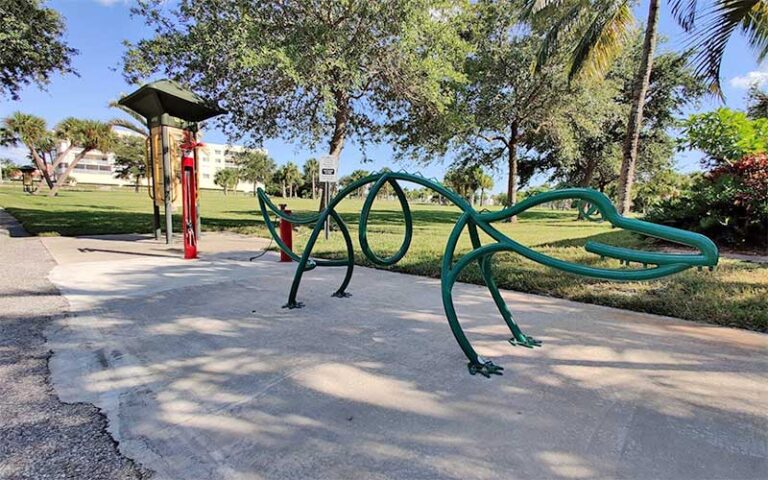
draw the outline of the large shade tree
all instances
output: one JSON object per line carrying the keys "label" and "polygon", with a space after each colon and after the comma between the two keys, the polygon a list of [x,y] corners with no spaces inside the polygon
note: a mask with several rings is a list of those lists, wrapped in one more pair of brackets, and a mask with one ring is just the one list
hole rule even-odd
{"label": "large shade tree", "polygon": [[235,190],[239,182],[239,169],[228,167],[217,171],[214,176],[214,183],[223,189],[224,195],[226,196],[230,190]]}
{"label": "large shade tree", "polygon": [[194,89],[220,102],[231,114],[221,124],[234,137],[241,131],[257,143],[266,138],[280,138],[290,141],[299,141],[312,148],[325,141],[329,155],[340,155],[347,141],[353,139],[361,144],[378,139],[383,124],[406,113],[410,107],[440,110],[450,99],[443,87],[445,81],[462,78],[453,66],[465,55],[465,45],[455,25],[464,0],[343,0],[242,2],[237,0],[180,0],[174,9],[162,0],[140,0],[133,12],[145,18],[156,35],[131,45],[124,58],[126,79],[138,81],[158,72],[188,84]]}
{"label": "large shade tree", "polygon": [[244,181],[252,183],[254,197],[256,194],[259,183],[266,185],[272,177],[276,168],[274,160],[263,150],[246,150],[235,155],[235,160],[238,166],[240,179]]}
{"label": "large shade tree", "polygon": [[18,101],[20,92],[25,85],[35,84],[42,88],[48,83],[52,72],[74,73],[71,64],[71,58],[78,52],[63,41],[65,27],[62,18],[55,10],[45,7],[41,0],[0,0],[0,96],[6,96]]}
{"label": "large shade tree", "polygon": [[[569,77],[574,78],[580,76],[595,77],[604,74],[630,37],[635,24],[632,8],[636,2],[629,0],[526,0],[528,13],[551,26],[539,53],[538,66],[543,65],[552,54],[559,54],[562,45],[570,45],[570,58]],[[697,53],[693,60],[698,75],[708,80],[710,91],[721,95],[720,82],[720,67],[727,44],[735,31],[743,31],[750,45],[755,48],[761,61],[768,53],[768,3],[764,0],[668,0],[673,15],[680,25],[691,34],[691,45]],[[641,60],[635,74],[631,107],[628,117],[619,184],[619,210],[624,214],[631,208],[631,193],[637,161],[640,135],[643,127],[644,111],[651,75],[658,34],[660,0],[649,0]],[[572,42],[571,37],[574,33],[579,41]]]}
{"label": "large shade tree", "polygon": [[142,179],[147,178],[147,147],[146,138],[140,135],[128,134],[116,136],[113,149],[114,159],[115,177],[120,179],[133,181],[135,192],[139,192]]}
{"label": "large shade tree", "polygon": [[[537,141],[536,149],[542,154],[538,166],[542,171],[553,172],[550,180],[573,186],[598,188],[602,190],[619,179],[623,144],[626,133],[626,118],[632,103],[634,73],[641,57],[642,39],[638,39],[633,46],[625,50],[625,54],[614,63],[602,82],[578,82],[571,96],[551,117],[552,128],[545,130]],[[672,165],[675,143],[669,131],[677,125],[683,108],[696,102],[704,94],[705,86],[694,74],[688,63],[688,55],[674,52],[667,52],[656,57],[647,93],[645,112],[645,128],[641,131],[638,155],[638,173],[647,179],[656,170],[664,170]]]}
{"label": "large shade tree", "polygon": [[453,83],[453,102],[445,112],[412,111],[412,115],[395,124],[391,128],[404,155],[417,159],[433,159],[453,150],[460,165],[483,165],[507,171],[507,205],[516,204],[519,186],[527,181],[533,173],[533,164],[524,158],[536,134],[549,126],[552,113],[567,97],[569,90],[562,68],[554,61],[537,72],[530,68],[536,57],[540,42],[539,36],[531,34],[532,25],[524,21],[520,2],[513,0],[483,0],[475,3],[468,10],[467,20],[470,25],[466,34],[473,47],[472,54],[467,56],[464,63],[465,83]]}

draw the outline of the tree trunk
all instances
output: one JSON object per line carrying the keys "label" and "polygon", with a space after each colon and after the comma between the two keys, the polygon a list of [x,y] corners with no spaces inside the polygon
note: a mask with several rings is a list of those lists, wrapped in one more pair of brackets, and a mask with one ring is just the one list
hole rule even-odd
{"label": "tree trunk", "polygon": [[58,178],[56,183],[51,190],[48,195],[50,197],[57,196],[58,191],[61,187],[66,181],[70,175],[74,168],[79,162],[91,149],[83,149],[73,160],[67,167],[64,173]]}
{"label": "tree trunk", "polygon": [[[597,161],[595,157],[588,157],[587,160],[587,164],[584,170],[583,176],[577,185],[582,188],[589,188],[591,184],[597,165]],[[581,209],[578,209],[578,213],[577,220],[585,220],[585,217]]]}
{"label": "tree trunk", "polygon": [[[516,148],[518,133],[518,129],[517,122],[512,122],[510,129],[510,133],[511,133],[508,145],[508,164],[509,170],[508,179],[507,202],[509,208],[517,203],[517,188],[518,162]],[[511,216],[508,221],[513,223],[518,221],[516,216]]]}
{"label": "tree trunk", "polygon": [[53,189],[54,185],[50,177],[50,175],[45,164],[39,156],[37,152],[32,146],[28,146],[31,155],[36,166],[41,172],[49,188],[49,189]]}
{"label": "tree trunk", "polygon": [[592,183],[597,166],[597,160],[595,157],[587,158],[587,163],[582,177],[578,185],[579,187],[584,188],[589,188]]}
{"label": "tree trunk", "polygon": [[63,151],[57,154],[56,158],[52,163],[52,169],[55,173],[56,168],[60,165],[69,153],[74,147],[74,145],[70,145]]}
{"label": "tree trunk", "polygon": [[[336,109],[334,116],[334,128],[329,147],[329,155],[334,156],[338,158],[342,152],[347,131],[350,112],[349,98],[347,93],[336,90],[334,94]],[[324,210],[326,206],[325,184],[321,182],[320,189],[320,211]]]}
{"label": "tree trunk", "polygon": [[631,192],[634,180],[640,132],[642,127],[643,115],[646,94],[649,86],[651,72],[653,67],[653,58],[657,40],[658,4],[658,0],[650,0],[647,24],[643,45],[641,64],[635,78],[633,90],[633,101],[627,126],[627,131],[623,151],[623,158],[619,182],[619,213],[624,214],[629,213],[631,206]]}
{"label": "tree trunk", "polygon": [[139,193],[140,187],[141,176],[136,176],[135,178],[135,182],[134,189],[135,193]]}
{"label": "tree trunk", "polygon": [[286,184],[284,180],[282,182],[281,180],[282,193],[282,197],[285,198],[286,198]]}
{"label": "tree trunk", "polygon": [[312,188],[312,198],[313,200],[316,199],[316,177],[314,173],[313,172],[311,176]]}

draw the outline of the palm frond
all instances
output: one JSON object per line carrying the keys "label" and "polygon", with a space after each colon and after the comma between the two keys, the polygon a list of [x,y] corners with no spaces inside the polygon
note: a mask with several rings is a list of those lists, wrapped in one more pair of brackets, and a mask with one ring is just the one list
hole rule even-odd
{"label": "palm frond", "polygon": [[720,81],[720,71],[722,60],[727,45],[735,30],[742,30],[746,35],[751,46],[756,49],[761,60],[768,52],[768,7],[765,0],[721,0],[712,3],[709,7],[701,11],[698,15],[703,22],[698,24],[691,39],[691,44],[697,52],[693,60],[695,71],[698,77],[708,80],[710,91],[717,96],[723,97]]}
{"label": "palm frond", "polygon": [[632,7],[629,1],[612,2],[609,8],[603,12],[597,14],[580,39],[572,54],[569,79],[581,76],[588,78],[600,78],[605,74],[624,47],[630,37],[636,22],[632,11]]}
{"label": "palm frond", "polygon": [[559,45],[560,35],[568,30],[573,29],[583,11],[582,5],[578,4],[568,9],[565,14],[558,19],[547,32],[543,39],[535,62],[534,69],[538,74],[545,64],[546,65],[559,49]]}
{"label": "palm frond", "polygon": [[670,0],[669,4],[670,4],[672,14],[680,26],[686,31],[689,31],[694,28],[699,0]]}
{"label": "palm frond", "polygon": [[747,37],[748,42],[753,49],[757,52],[759,61],[763,61],[768,55],[768,2],[764,1],[759,1],[749,12],[742,22],[741,29]]}
{"label": "palm frond", "polygon": [[118,101],[110,101],[108,105],[112,108],[118,109],[130,116],[135,120],[141,124],[146,124],[146,119],[137,113],[130,109],[118,103]]}
{"label": "palm frond", "polygon": [[565,4],[568,0],[524,0],[522,10],[521,18],[525,21],[530,20],[537,16],[545,15],[553,10],[558,8]]}
{"label": "palm frond", "polygon": [[107,122],[111,126],[123,128],[139,134],[146,137],[148,135],[148,131],[146,127],[142,126],[130,121],[123,119],[116,118]]}

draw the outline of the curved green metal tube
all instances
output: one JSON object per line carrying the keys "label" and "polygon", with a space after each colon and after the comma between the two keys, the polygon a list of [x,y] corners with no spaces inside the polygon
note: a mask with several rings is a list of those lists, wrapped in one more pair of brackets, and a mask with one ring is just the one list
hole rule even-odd
{"label": "curved green metal tube", "polygon": [[[515,321],[494,280],[491,265],[493,255],[502,252],[514,252],[538,263],[572,274],[614,281],[632,281],[656,279],[694,267],[714,267],[718,261],[718,250],[712,241],[700,234],[620,216],[607,196],[592,189],[565,189],[542,193],[501,211],[479,213],[463,198],[437,181],[414,174],[387,171],[372,174],[349,185],[332,198],[321,213],[302,216],[285,214],[271,202],[262,189],[258,190],[259,203],[267,228],[279,247],[298,263],[286,307],[295,308],[302,306],[297,297],[303,273],[316,267],[331,266],[347,266],[347,271],[341,286],[333,295],[343,297],[351,279],[354,265],[354,252],[348,228],[334,208],[352,192],[368,184],[373,184],[363,205],[358,228],[358,237],[363,254],[374,264],[388,266],[395,264],[405,256],[410,246],[413,234],[413,219],[407,199],[398,181],[407,181],[433,190],[458,207],[462,212],[448,238],[441,264],[441,287],[444,310],[453,335],[469,361],[469,373],[487,376],[501,374],[502,368],[477,355],[461,326],[453,303],[452,288],[462,271],[473,262],[477,262],[486,285],[503,319],[512,333],[511,344],[529,347],[540,346],[541,342],[523,333]],[[616,227],[694,248],[698,253],[676,254],[629,249],[588,241],[584,251],[626,262],[642,263],[642,268],[599,268],[558,259],[536,251],[513,240],[494,227],[492,223],[517,215],[533,207],[549,202],[569,199],[578,200],[586,215],[594,219],[595,214]],[[402,209],[405,227],[403,242],[395,254],[384,258],[377,256],[369,246],[367,231],[370,214],[376,195],[387,182],[392,186]],[[346,260],[326,260],[309,258],[325,222],[330,216],[344,236],[347,255]],[[304,225],[315,224],[301,256],[294,253],[281,241],[269,215],[269,210],[283,221]],[[456,247],[466,226],[473,249],[454,262]],[[480,229],[496,242],[482,246],[479,235]]]}
{"label": "curved green metal tube", "polygon": [[595,214],[600,212],[599,211],[598,207],[594,205],[589,202],[582,200],[577,201],[577,208],[583,218],[589,221],[597,222],[598,221],[602,221],[602,217],[595,217]]}
{"label": "curved green metal tube", "polygon": [[[369,192],[362,208],[358,230],[359,240],[360,245],[363,252],[373,263],[383,266],[390,266],[395,264],[404,257],[410,247],[413,231],[413,221],[408,202],[405,194],[399,184],[387,177],[382,176],[374,185]],[[379,258],[370,248],[367,237],[367,231],[368,221],[373,203],[376,196],[385,183],[389,183],[393,188],[401,206],[404,218],[405,226],[404,238],[400,248],[394,255],[386,258]]]}

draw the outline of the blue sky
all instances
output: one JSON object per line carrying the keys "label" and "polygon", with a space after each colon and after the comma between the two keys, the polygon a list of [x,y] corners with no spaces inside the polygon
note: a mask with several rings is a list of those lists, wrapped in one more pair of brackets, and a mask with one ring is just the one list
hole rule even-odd
{"label": "blue sky", "polygon": [[[135,40],[150,35],[140,18],[131,18],[129,12],[130,2],[122,0],[52,0],[47,4],[60,12],[66,18],[68,42],[80,51],[73,63],[80,76],[56,76],[45,92],[32,87],[23,90],[20,102],[4,100],[0,107],[0,118],[19,110],[44,117],[51,127],[65,117],[72,116],[105,120],[116,117],[119,113],[107,107],[109,101],[136,89],[122,80],[119,62],[123,51],[122,40]],[[757,65],[743,38],[736,37],[729,44],[722,70],[726,105],[733,108],[743,108],[746,91],[751,81],[759,81],[768,86],[768,64]],[[340,173],[345,174],[357,168],[372,170],[393,165],[391,150],[385,145],[369,148],[368,153],[373,162],[361,164],[362,155],[354,144],[348,144],[342,155]],[[310,151],[299,145],[275,139],[266,141],[264,145],[279,164],[292,160],[301,165],[307,157],[323,155],[324,151]],[[685,42],[685,36],[671,18],[666,3],[662,3],[660,31],[668,40],[661,49],[679,49]],[[446,164],[436,164],[426,167],[403,164],[395,167],[421,171],[427,176],[442,177]],[[677,160],[680,169],[688,171],[697,169],[699,156],[696,152],[678,154]],[[0,157],[8,157],[26,164],[25,152],[20,149],[0,149]],[[205,136],[206,141],[226,143],[227,139],[221,132],[208,130]],[[690,111],[709,110],[718,107],[719,101],[709,99]],[[507,180],[505,173],[495,173],[496,191],[502,191]],[[646,1],[636,7],[637,18],[644,19]]]}

